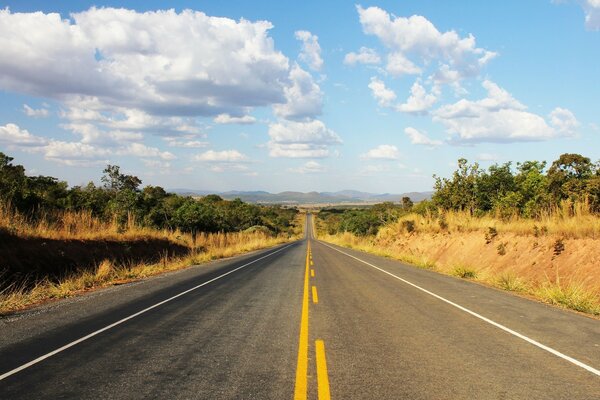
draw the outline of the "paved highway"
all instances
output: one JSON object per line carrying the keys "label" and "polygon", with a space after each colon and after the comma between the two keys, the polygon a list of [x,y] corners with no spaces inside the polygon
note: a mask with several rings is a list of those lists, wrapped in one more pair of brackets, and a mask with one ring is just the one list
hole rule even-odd
{"label": "paved highway", "polygon": [[113,287],[0,320],[0,399],[72,398],[109,399],[173,398],[183,399],[600,399],[600,321],[554,308],[487,287],[404,265],[398,262],[326,244],[313,239],[310,219],[305,240],[127,285]]}

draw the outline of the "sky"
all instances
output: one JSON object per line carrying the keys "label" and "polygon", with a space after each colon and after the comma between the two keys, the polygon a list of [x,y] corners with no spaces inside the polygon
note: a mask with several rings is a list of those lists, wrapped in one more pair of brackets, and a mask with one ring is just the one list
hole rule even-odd
{"label": "sky", "polygon": [[564,152],[580,153],[595,161],[600,159],[600,0],[506,0],[501,2],[412,0],[350,2],[346,1],[120,1],[19,1],[0,2],[0,150],[25,166],[29,174],[55,176],[75,186],[98,181],[106,164],[118,164],[124,172],[140,177],[145,184],[200,190],[333,191],[350,189],[381,193],[399,193],[431,190],[435,176],[450,176],[460,157],[487,167],[495,163],[544,160],[550,163]]}

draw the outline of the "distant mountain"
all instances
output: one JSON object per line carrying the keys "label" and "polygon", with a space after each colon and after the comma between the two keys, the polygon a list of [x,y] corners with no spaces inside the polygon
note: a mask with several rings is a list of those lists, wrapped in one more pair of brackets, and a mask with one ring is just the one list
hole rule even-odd
{"label": "distant mountain", "polygon": [[343,204],[378,203],[386,201],[397,202],[401,201],[402,197],[410,197],[413,202],[417,202],[431,198],[432,192],[414,192],[398,194],[388,194],[390,193],[379,194],[364,192],[353,190],[345,190],[334,192],[304,192],[288,191],[277,193],[271,193],[264,191],[234,191],[220,192],[202,191],[186,189],[172,189],[169,191],[184,195],[203,196],[209,194],[217,194],[226,199],[230,199],[239,198],[245,202],[256,203],[281,204]]}

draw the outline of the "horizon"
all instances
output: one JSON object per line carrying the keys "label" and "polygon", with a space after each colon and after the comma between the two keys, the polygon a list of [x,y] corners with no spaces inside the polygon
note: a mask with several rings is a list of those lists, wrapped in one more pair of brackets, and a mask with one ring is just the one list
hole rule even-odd
{"label": "horizon", "polygon": [[[229,191],[304,192],[335,192],[350,190],[379,194],[433,191],[433,175],[448,177],[461,157],[487,168],[491,164],[532,160],[552,162],[562,153],[580,153],[595,162],[600,158],[600,122],[596,108],[600,101],[598,66],[600,59],[600,6],[597,1],[554,1],[440,4],[432,1],[384,1],[271,4],[265,1],[220,4],[205,2],[66,1],[56,5],[38,1],[5,1],[0,15],[0,149],[31,174],[53,176],[74,186],[98,181],[106,164],[116,164],[129,174],[139,176],[146,185],[221,193]],[[335,24],[321,18],[322,14],[335,16]]]}

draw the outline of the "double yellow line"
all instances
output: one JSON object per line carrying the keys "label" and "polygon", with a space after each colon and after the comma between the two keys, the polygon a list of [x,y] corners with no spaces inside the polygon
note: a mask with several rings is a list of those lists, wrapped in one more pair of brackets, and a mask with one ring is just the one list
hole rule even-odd
{"label": "double yellow line", "polygon": [[[311,250],[310,241],[307,241],[306,264],[304,279],[303,300],[301,318],[298,354],[295,386],[294,397],[295,400],[307,400],[308,382],[309,322],[309,274],[314,278],[314,271],[310,267],[313,263],[311,259]],[[325,348],[323,340],[316,340],[315,343],[317,376],[317,391],[319,400],[330,400],[330,395],[329,382],[325,352]],[[312,285],[312,296],[314,305],[318,303],[318,299],[316,287]]]}

